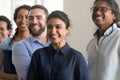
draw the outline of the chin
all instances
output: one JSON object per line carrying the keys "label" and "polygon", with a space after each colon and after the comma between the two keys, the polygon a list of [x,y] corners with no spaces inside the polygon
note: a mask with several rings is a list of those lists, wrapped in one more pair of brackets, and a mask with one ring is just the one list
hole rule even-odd
{"label": "chin", "polygon": [[54,44],[58,44],[60,42],[55,41],[51,41],[53,45]]}

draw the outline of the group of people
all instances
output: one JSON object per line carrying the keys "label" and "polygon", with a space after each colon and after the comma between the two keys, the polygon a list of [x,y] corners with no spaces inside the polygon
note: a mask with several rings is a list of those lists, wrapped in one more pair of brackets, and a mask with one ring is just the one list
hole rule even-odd
{"label": "group of people", "polygon": [[[93,38],[88,44],[86,51],[88,53],[88,57],[87,62],[81,52],[71,47],[70,46],[66,39],[67,34],[71,31],[71,27],[70,20],[68,16],[65,12],[57,10],[54,11],[49,14],[47,8],[41,5],[35,5],[31,6],[27,5],[22,5],[15,9],[14,16],[14,20],[17,26],[16,31],[13,37],[10,37],[12,30],[12,25],[10,21],[7,17],[3,16],[0,16],[0,70],[0,79],[5,80],[119,80],[120,78],[119,74],[120,72],[120,28],[118,28],[118,23],[120,19],[120,13],[118,5],[115,0],[95,0],[95,1],[92,8],[91,7],[92,13],[92,19],[95,24],[98,28],[94,34]],[[3,66],[3,71],[2,69]]]}

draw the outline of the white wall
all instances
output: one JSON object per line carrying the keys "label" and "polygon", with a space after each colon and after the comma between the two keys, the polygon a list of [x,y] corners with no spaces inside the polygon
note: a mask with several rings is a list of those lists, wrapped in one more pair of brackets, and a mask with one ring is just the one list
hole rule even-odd
{"label": "white wall", "polygon": [[72,47],[82,52],[86,58],[86,46],[91,38],[92,36],[92,34],[94,30],[95,26],[94,26],[91,18],[90,7],[92,7],[92,0],[64,0],[64,10],[68,15],[70,18],[72,22],[72,30],[69,36],[68,35],[68,39],[67,39],[69,43],[70,43]]}
{"label": "white wall", "polygon": [[11,18],[11,9],[8,9],[11,7],[11,3],[10,0],[0,0],[0,15],[4,15],[8,17],[10,20]]}

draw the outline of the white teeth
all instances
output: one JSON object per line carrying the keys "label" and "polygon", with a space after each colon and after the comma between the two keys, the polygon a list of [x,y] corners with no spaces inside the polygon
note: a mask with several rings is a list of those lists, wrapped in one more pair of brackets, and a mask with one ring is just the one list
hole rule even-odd
{"label": "white teeth", "polygon": [[23,26],[27,26],[25,25],[20,25]]}
{"label": "white teeth", "polygon": [[97,21],[98,20],[104,19],[101,17],[96,17]]}
{"label": "white teeth", "polygon": [[59,36],[52,36],[52,38],[57,38]]}
{"label": "white teeth", "polygon": [[27,24],[24,24],[20,26],[24,27],[27,26],[25,25]]}

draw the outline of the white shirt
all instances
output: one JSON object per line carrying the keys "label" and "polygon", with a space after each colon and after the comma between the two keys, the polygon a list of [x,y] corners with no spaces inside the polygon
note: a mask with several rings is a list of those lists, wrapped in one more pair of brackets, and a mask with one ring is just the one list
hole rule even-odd
{"label": "white shirt", "polygon": [[103,38],[102,36],[98,43],[97,42],[97,37],[95,36],[89,43],[87,47],[88,59],[88,64],[90,72],[90,74],[92,79],[90,80],[120,80],[120,30],[115,23],[114,25],[113,23],[113,26],[109,27],[104,34]]}

